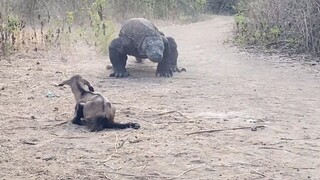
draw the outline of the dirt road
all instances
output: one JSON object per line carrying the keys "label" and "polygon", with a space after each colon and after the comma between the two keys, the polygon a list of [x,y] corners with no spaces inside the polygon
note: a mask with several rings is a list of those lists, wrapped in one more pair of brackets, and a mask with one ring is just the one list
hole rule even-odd
{"label": "dirt road", "polygon": [[[128,69],[132,76],[124,79],[108,79],[109,71],[104,68],[109,62],[107,57],[95,54],[90,48],[79,49],[64,56],[58,52],[47,56],[20,56],[10,61],[0,60],[0,103],[0,178],[5,179],[320,179],[320,82],[318,74],[297,63],[280,63],[278,59],[242,53],[237,49],[224,43],[231,35],[233,18],[220,16],[200,23],[184,25],[172,25],[161,28],[167,35],[174,36],[179,46],[180,58],[179,66],[187,68],[187,73],[176,74],[171,78],[160,78],[154,76],[156,65],[148,61],[137,65],[132,58],[128,62]],[[91,81],[96,90],[107,96],[117,107],[116,120],[124,122],[132,121],[140,123],[142,128],[138,130],[108,130],[96,133],[89,133],[85,128],[62,122],[72,119],[74,104],[74,98],[69,88],[60,88],[53,86],[76,72]],[[188,135],[189,133],[211,129],[220,129],[223,131]],[[248,127],[249,129],[227,130],[237,127]],[[253,128],[256,126],[265,126],[265,128]]]}

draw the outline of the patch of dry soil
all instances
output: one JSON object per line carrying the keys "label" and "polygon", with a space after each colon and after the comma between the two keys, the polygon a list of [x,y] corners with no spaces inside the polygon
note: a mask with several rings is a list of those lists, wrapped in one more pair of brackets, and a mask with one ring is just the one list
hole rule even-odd
{"label": "patch of dry soil", "polygon": [[[105,68],[109,62],[108,57],[95,54],[90,48],[81,48],[66,55],[55,54],[42,57],[21,57],[11,61],[0,60],[0,79],[0,119],[0,178],[5,179],[320,179],[320,81],[317,73],[311,72],[302,66],[297,65],[293,67],[274,61],[265,61],[265,57],[240,53],[238,49],[224,44],[231,34],[233,21],[232,17],[218,16],[207,21],[184,25],[172,25],[161,28],[166,34],[176,38],[180,54],[180,66],[188,69],[186,73],[175,74],[172,78],[154,77],[156,64],[145,60],[143,64],[136,64],[132,57],[127,66],[132,76],[130,78],[118,79],[108,78],[109,71]],[[140,123],[142,128],[138,130],[108,130],[96,133],[88,132],[85,128],[63,122],[72,119],[75,101],[69,87],[62,88],[53,86],[75,74],[80,74],[91,82],[97,91],[108,97],[117,107],[116,121],[125,122],[131,121]],[[212,129],[222,129],[215,132],[187,135],[188,133]],[[237,127],[248,127],[249,129],[231,129]],[[262,125],[266,128],[249,128]]]}

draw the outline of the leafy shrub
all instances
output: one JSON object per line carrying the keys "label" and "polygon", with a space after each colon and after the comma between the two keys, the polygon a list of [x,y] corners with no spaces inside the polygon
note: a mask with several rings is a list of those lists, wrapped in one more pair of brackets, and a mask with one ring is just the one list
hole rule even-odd
{"label": "leafy shrub", "polygon": [[241,0],[237,7],[238,12],[235,17],[237,33],[237,42],[245,44],[262,46],[268,48],[276,48],[282,51],[297,53],[308,53],[319,54],[320,50],[320,15],[319,17],[320,9],[320,5],[319,1],[309,0]]}
{"label": "leafy shrub", "polygon": [[6,16],[6,21],[2,22],[1,26],[0,27],[0,31],[1,39],[0,44],[1,48],[0,55],[6,56],[12,53],[12,50],[16,50],[15,48],[17,45],[17,38],[21,35],[21,31],[24,26],[23,22],[19,20],[19,18],[15,16],[8,16],[7,18]]}

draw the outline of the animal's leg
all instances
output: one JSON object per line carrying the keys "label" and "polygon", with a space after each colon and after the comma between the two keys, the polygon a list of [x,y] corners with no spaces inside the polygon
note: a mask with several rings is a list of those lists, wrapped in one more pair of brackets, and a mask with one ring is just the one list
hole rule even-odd
{"label": "animal's leg", "polygon": [[117,38],[112,41],[109,46],[109,57],[112,64],[113,69],[113,73],[112,73],[108,76],[113,77],[128,77],[129,75],[129,74],[125,68],[127,59],[127,55],[124,50],[124,48],[121,42],[120,38]]}
{"label": "animal's leg", "polygon": [[105,127],[103,128],[109,128],[124,129],[129,128],[138,129],[140,128],[140,124],[136,123],[122,123],[124,124],[120,123],[112,122],[107,122],[106,124],[105,122]]}
{"label": "animal's leg", "polygon": [[187,72],[185,68],[179,68],[177,65],[178,54],[177,45],[174,39],[175,38],[170,37],[166,37],[169,43],[170,49],[170,53],[169,57],[170,61],[170,69],[174,72],[179,72],[179,73],[183,71]]}
{"label": "animal's leg", "polygon": [[81,125],[82,123],[81,124],[81,119],[83,116],[83,107],[84,105],[78,102],[75,107],[75,116],[72,120],[72,123],[75,124]]}
{"label": "animal's leg", "polygon": [[170,63],[169,65],[170,61],[169,59],[170,57],[170,47],[168,42],[166,38],[163,37],[163,39],[165,47],[163,55],[163,60],[159,63],[158,64],[156,72],[156,76],[165,77],[169,77],[173,75],[172,70],[170,68]]}
{"label": "animal's leg", "polygon": [[172,72],[179,72],[179,73],[183,71],[187,72],[186,71],[186,69],[184,68],[180,68],[177,66],[178,52],[176,46],[175,47],[171,47],[171,43],[170,45],[170,61],[169,65],[170,63],[170,68]]}

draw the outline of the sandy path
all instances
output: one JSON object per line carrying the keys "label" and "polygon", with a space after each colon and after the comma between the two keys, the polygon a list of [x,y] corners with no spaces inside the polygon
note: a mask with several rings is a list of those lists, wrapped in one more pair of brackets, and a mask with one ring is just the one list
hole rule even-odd
{"label": "sandy path", "polygon": [[[137,64],[133,60],[129,61],[128,69],[133,77],[122,79],[113,79],[107,78],[108,73],[105,68],[108,58],[98,55],[89,49],[80,49],[62,57],[59,53],[46,57],[23,57],[10,62],[2,60],[0,74],[0,102],[0,126],[0,177],[6,179],[173,179],[320,179],[320,101],[320,81],[317,74],[298,64],[291,65],[279,63],[277,58],[266,61],[266,57],[241,53],[235,48],[229,46],[224,43],[230,36],[233,22],[231,17],[220,16],[204,22],[185,25],[172,25],[160,29],[176,38],[180,54],[180,66],[188,69],[186,73],[177,74],[172,78],[164,78],[154,77],[156,64],[146,61],[143,65]],[[58,88],[53,85],[77,72],[92,82],[96,90],[109,97],[117,106],[117,120],[139,122],[142,126],[141,130],[107,131],[92,134],[82,127],[61,123],[72,118],[74,101],[70,88]],[[263,124],[266,128],[253,131],[247,129],[198,134],[187,136],[187,133],[210,129],[224,129],[238,127],[251,127]],[[48,91],[60,97],[46,97]]]}

